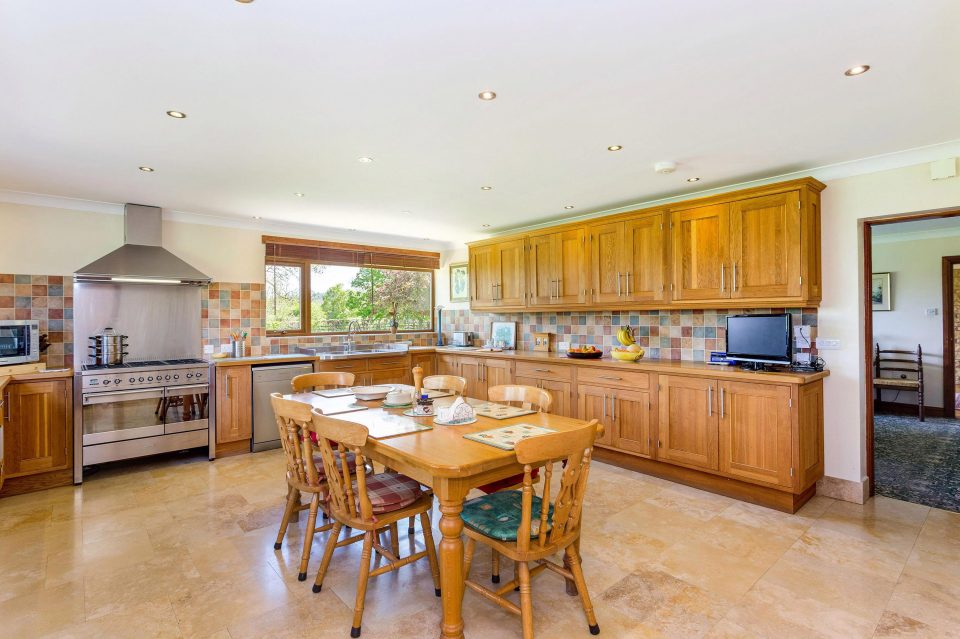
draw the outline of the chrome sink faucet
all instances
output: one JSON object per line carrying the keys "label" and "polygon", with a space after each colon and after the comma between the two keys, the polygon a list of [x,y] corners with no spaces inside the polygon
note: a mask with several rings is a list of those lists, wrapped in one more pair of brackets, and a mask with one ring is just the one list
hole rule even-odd
{"label": "chrome sink faucet", "polygon": [[353,349],[355,338],[356,331],[361,328],[360,323],[356,320],[351,320],[348,325],[348,335],[345,347],[346,352],[351,352]]}

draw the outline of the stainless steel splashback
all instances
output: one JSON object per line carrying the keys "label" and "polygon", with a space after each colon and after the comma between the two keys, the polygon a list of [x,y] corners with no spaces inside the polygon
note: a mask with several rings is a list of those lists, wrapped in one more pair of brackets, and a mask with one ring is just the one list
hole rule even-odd
{"label": "stainless steel splashback", "polygon": [[113,327],[117,333],[129,336],[128,361],[149,359],[198,358],[201,352],[201,289],[197,287],[166,287],[142,284],[75,283],[74,288],[74,355],[76,363],[87,363],[92,361],[87,352],[88,337],[99,333],[106,327]]}

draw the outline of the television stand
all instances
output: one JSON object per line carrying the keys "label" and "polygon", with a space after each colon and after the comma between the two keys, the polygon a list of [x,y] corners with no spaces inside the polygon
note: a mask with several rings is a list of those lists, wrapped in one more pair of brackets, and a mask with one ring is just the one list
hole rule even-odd
{"label": "television stand", "polygon": [[742,370],[747,370],[757,372],[767,371],[770,370],[765,363],[761,362],[742,362],[740,366]]}

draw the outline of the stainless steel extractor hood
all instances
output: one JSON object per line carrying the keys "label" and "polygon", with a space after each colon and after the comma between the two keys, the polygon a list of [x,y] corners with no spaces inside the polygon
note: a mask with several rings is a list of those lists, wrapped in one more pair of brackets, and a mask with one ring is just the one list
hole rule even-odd
{"label": "stainless steel extractor hood", "polygon": [[185,285],[202,285],[210,282],[211,278],[162,247],[162,216],[160,207],[126,204],[124,210],[124,244],[119,248],[76,271],[73,278],[78,282],[107,282]]}

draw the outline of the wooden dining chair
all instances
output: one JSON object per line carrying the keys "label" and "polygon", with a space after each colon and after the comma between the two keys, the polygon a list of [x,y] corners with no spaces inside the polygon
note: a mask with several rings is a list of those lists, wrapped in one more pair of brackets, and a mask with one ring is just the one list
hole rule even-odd
{"label": "wooden dining chair", "polygon": [[422,384],[423,389],[446,391],[458,396],[463,395],[467,381],[464,377],[449,375],[432,375],[424,378]]}
{"label": "wooden dining chair", "polygon": [[[594,441],[597,434],[597,419],[581,428],[528,438],[517,443],[515,451],[518,462],[524,465],[522,489],[500,492],[470,500],[464,504],[462,515],[467,542],[464,554],[464,573],[467,587],[521,617],[523,639],[532,639],[534,635],[531,578],[547,569],[575,582],[591,635],[600,633],[582,570],[579,549],[583,503]],[[493,591],[469,579],[470,566],[477,541],[514,561],[518,569],[513,581]],[[549,502],[555,462],[563,462],[559,483],[559,491],[553,504]],[[545,467],[542,495],[536,496],[532,474],[540,465]],[[508,599],[504,595],[518,587],[520,592],[520,607]],[[566,568],[549,560],[557,552],[564,552]]]}
{"label": "wooden dining chair", "polygon": [[303,392],[307,390],[341,388],[353,386],[355,381],[355,374],[348,372],[316,372],[295,376],[291,381],[293,392],[298,393]]}
{"label": "wooden dining chair", "polygon": [[916,350],[881,349],[879,343],[875,343],[874,356],[874,374],[873,385],[875,392],[875,411],[879,410],[882,399],[882,390],[887,389],[901,391],[915,391],[917,395],[919,421],[925,422],[924,397],[924,377],[922,353],[922,346],[918,344]]}
{"label": "wooden dining chair", "polygon": [[488,399],[492,402],[514,405],[518,405],[526,409],[542,412],[549,412],[553,402],[552,394],[547,390],[533,386],[519,385],[499,385],[488,388]]}
{"label": "wooden dining chair", "polygon": [[[315,593],[321,591],[325,575],[335,549],[359,541],[363,542],[351,637],[360,637],[367,585],[370,579],[424,558],[429,559],[436,595],[440,596],[439,566],[428,516],[433,504],[433,493],[423,491],[418,482],[399,473],[387,472],[368,476],[355,470],[364,466],[363,448],[368,439],[368,429],[363,425],[326,417],[314,409],[309,428],[316,434],[329,488],[329,507],[334,520],[332,533],[329,537],[313,589]],[[420,516],[425,550],[400,558],[397,522],[410,516]],[[374,550],[386,563],[371,571],[371,555]],[[381,543],[380,532],[390,531],[392,547],[388,549]],[[340,540],[339,536],[343,527],[362,532]],[[355,454],[356,462],[353,472],[345,462],[347,453]],[[308,447],[313,441],[307,437],[304,442]]]}

